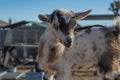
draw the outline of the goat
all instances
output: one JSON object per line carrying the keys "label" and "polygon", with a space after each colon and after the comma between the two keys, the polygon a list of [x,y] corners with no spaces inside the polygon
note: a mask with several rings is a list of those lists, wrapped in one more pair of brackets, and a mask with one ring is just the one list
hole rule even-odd
{"label": "goat", "polygon": [[39,68],[43,69],[45,72],[45,77],[49,80],[54,80],[54,76],[56,75],[56,80],[69,80],[69,76],[73,68],[77,68],[91,62],[98,65],[99,72],[102,74],[103,74],[103,78],[107,76],[108,77],[112,80],[114,80],[115,77],[114,77],[119,71],[118,54],[119,56],[119,44],[118,46],[119,40],[120,28],[120,24],[119,20],[115,20],[117,21],[115,26],[117,35],[115,35],[108,29],[104,27],[93,27],[81,30],[81,31],[76,34],[74,34],[74,30],[77,25],[77,20],[80,20],[86,17],[91,11],[91,10],[86,11],[81,13],[75,13],[71,11],[69,11],[65,9],[57,9],[50,15],[39,15],[40,20],[47,22],[49,26],[47,28],[43,34],[40,39],[39,44],[37,59],[39,64]]}

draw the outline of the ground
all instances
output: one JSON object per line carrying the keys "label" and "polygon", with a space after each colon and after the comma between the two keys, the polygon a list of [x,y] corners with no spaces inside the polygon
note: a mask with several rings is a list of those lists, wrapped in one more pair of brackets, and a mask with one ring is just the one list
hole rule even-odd
{"label": "ground", "polygon": [[99,77],[91,76],[71,76],[71,80],[101,80]]}
{"label": "ground", "polygon": [[90,68],[92,69],[85,69],[75,70],[75,72],[73,72],[70,78],[72,80],[101,80],[101,78],[97,76],[97,73],[95,68]]}

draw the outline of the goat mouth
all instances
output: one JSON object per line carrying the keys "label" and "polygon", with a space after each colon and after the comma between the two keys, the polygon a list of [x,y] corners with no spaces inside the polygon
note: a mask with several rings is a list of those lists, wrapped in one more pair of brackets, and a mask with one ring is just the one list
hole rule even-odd
{"label": "goat mouth", "polygon": [[44,75],[43,80],[48,80]]}
{"label": "goat mouth", "polygon": [[71,48],[71,43],[64,43],[65,46],[69,48],[70,46]]}
{"label": "goat mouth", "polygon": [[60,42],[66,47],[68,48],[72,46],[70,45],[73,43],[69,42],[65,42],[61,40]]}

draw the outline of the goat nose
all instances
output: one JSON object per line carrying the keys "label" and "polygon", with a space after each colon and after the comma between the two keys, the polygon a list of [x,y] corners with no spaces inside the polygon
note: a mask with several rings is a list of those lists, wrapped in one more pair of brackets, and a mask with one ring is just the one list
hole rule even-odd
{"label": "goat nose", "polygon": [[45,77],[43,77],[43,80],[49,80]]}
{"label": "goat nose", "polygon": [[67,40],[67,42],[71,43],[72,41],[73,40],[69,37],[65,40]]}

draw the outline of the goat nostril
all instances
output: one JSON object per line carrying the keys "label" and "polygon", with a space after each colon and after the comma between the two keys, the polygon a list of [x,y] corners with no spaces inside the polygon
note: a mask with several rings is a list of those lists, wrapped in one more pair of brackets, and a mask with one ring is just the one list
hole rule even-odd
{"label": "goat nostril", "polygon": [[45,77],[43,77],[43,80],[49,80]]}
{"label": "goat nostril", "polygon": [[72,39],[70,38],[65,39],[68,41],[66,42],[72,42]]}

